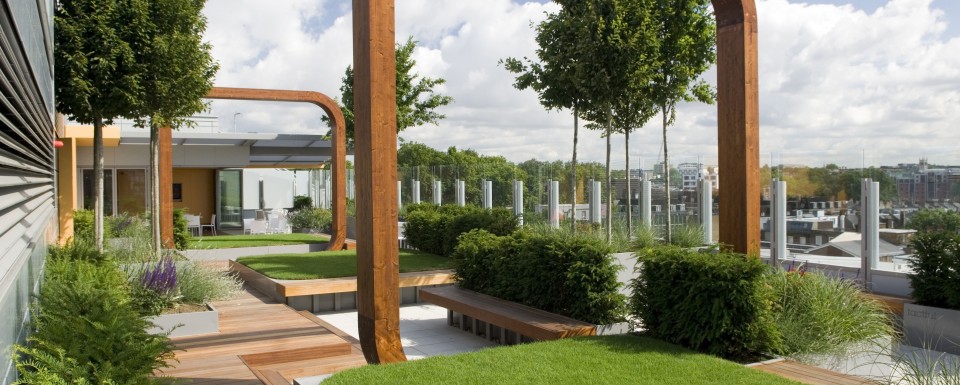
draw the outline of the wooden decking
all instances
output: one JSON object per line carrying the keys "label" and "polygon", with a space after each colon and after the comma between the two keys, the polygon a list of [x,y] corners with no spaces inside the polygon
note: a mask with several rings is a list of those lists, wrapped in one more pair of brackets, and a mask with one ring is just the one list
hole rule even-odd
{"label": "wooden decking", "polygon": [[285,305],[276,303],[264,295],[246,286],[243,295],[233,300],[212,303],[220,312],[220,332],[215,334],[174,338],[170,339],[176,348],[176,359],[169,362],[171,367],[159,371],[158,375],[175,377],[188,384],[291,384],[294,378],[331,373],[366,364],[363,356],[350,340],[344,339],[340,331],[331,331],[332,326],[325,325],[309,313],[299,313]]}
{"label": "wooden decking", "polygon": [[860,377],[840,373],[817,367],[807,365],[792,361],[784,360],[767,363],[764,363],[751,366],[755,369],[774,374],[796,381],[807,384],[818,385],[851,385],[876,384],[876,383]]}

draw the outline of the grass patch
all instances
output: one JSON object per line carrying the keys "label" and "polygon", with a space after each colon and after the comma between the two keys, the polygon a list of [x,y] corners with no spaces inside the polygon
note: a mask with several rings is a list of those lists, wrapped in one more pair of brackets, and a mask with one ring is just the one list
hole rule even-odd
{"label": "grass patch", "polygon": [[[329,251],[300,254],[282,254],[246,257],[238,258],[238,262],[273,279],[300,280],[356,276],[356,250],[345,250],[343,251]],[[454,261],[450,258],[409,250],[400,250],[399,257],[400,273],[410,272],[449,269],[453,269]]]}
{"label": "grass patch", "polygon": [[338,373],[324,381],[324,385],[349,384],[541,384],[546,385],[579,384],[755,384],[771,385],[799,383],[712,356],[701,354],[652,338],[625,335],[621,336],[586,337],[485,349],[480,351],[450,356],[438,356],[406,363],[383,365],[370,365]]}
{"label": "grass patch", "polygon": [[329,237],[300,233],[295,233],[291,234],[226,235],[218,236],[193,237],[188,240],[188,249],[216,249],[249,247],[272,246],[290,245],[324,243],[329,241]]}

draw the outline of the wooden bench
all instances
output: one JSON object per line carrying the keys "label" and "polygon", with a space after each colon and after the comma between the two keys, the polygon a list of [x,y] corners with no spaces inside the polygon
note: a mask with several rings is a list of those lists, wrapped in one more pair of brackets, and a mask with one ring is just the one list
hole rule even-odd
{"label": "wooden bench", "polygon": [[[511,334],[514,342],[522,342],[526,340],[551,340],[579,336],[596,335],[595,325],[509,301],[452,286],[443,287],[425,288],[420,289],[420,299],[448,309],[448,324],[459,323],[461,330],[469,330],[476,334],[482,334],[489,340],[496,340],[502,344],[509,344]],[[455,312],[460,317],[454,317]]]}

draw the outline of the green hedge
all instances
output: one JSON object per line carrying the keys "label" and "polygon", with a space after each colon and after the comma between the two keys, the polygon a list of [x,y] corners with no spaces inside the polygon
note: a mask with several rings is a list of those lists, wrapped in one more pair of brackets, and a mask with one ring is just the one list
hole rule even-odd
{"label": "green hedge", "polygon": [[323,232],[329,232],[332,224],[332,211],[322,208],[312,208],[308,207],[291,212],[288,219],[291,226],[296,229],[311,229]]}
{"label": "green hedge", "polygon": [[149,384],[162,382],[152,376],[153,370],[165,366],[165,360],[173,356],[167,337],[149,334],[144,330],[150,324],[131,307],[126,278],[112,263],[97,264],[82,260],[52,259],[48,262],[45,278],[34,313],[33,324],[34,331],[27,340],[27,345],[15,347],[17,368],[20,374],[19,384],[69,383],[110,384]]}
{"label": "green hedge", "polygon": [[912,241],[912,247],[915,252],[915,256],[910,262],[913,273],[909,275],[913,292],[912,296],[919,304],[923,305],[960,310],[960,235],[942,231],[936,232],[921,232],[915,235]]}
{"label": "green hedge", "polygon": [[498,236],[484,230],[473,230],[462,235],[453,255],[456,260],[456,279],[460,287],[596,324],[606,324],[622,320],[625,313],[625,297],[618,292],[619,284],[617,276],[620,267],[610,255],[610,248],[600,240],[559,234],[534,234],[524,231],[518,231],[508,236]]}
{"label": "green hedge", "polygon": [[451,255],[456,247],[460,235],[474,229],[482,229],[497,235],[509,235],[517,229],[517,219],[509,209],[503,208],[485,209],[474,206],[439,206],[432,204],[417,204],[407,208],[405,237],[412,247],[424,252],[446,256]]}
{"label": "green hedge", "polygon": [[671,246],[644,249],[637,253],[639,277],[634,280],[631,307],[649,333],[670,342],[704,352],[730,358],[749,357],[757,352],[779,351],[781,342],[773,318],[771,289],[763,283],[766,267],[760,260],[733,253],[698,252]]}

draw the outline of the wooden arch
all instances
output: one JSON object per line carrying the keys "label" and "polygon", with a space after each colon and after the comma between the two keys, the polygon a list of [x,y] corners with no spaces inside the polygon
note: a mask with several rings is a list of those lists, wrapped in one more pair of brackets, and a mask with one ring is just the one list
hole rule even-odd
{"label": "wooden arch", "polygon": [[[328,245],[329,250],[343,250],[346,237],[346,169],[345,122],[342,112],[336,102],[320,92],[283,90],[213,87],[205,98],[260,101],[297,102],[310,103],[320,107],[334,123],[332,157],[333,184],[332,199],[332,237]],[[161,154],[161,186],[172,186],[172,165],[170,161],[170,129],[161,130],[160,140]],[[167,189],[161,189],[161,218],[172,218],[172,192]],[[168,246],[172,244],[172,219],[161,223],[162,238]]]}
{"label": "wooden arch", "polygon": [[[394,25],[394,0],[353,0],[355,89],[358,246],[358,318],[361,346],[369,363],[384,363],[406,360],[399,338],[399,310],[398,265],[396,241],[396,152]],[[758,81],[756,8],[754,0],[712,0],[717,21],[718,77],[718,129],[719,165],[724,174],[720,182],[723,196],[720,202],[720,242],[731,246],[734,251],[755,255],[759,253],[759,184]]]}

